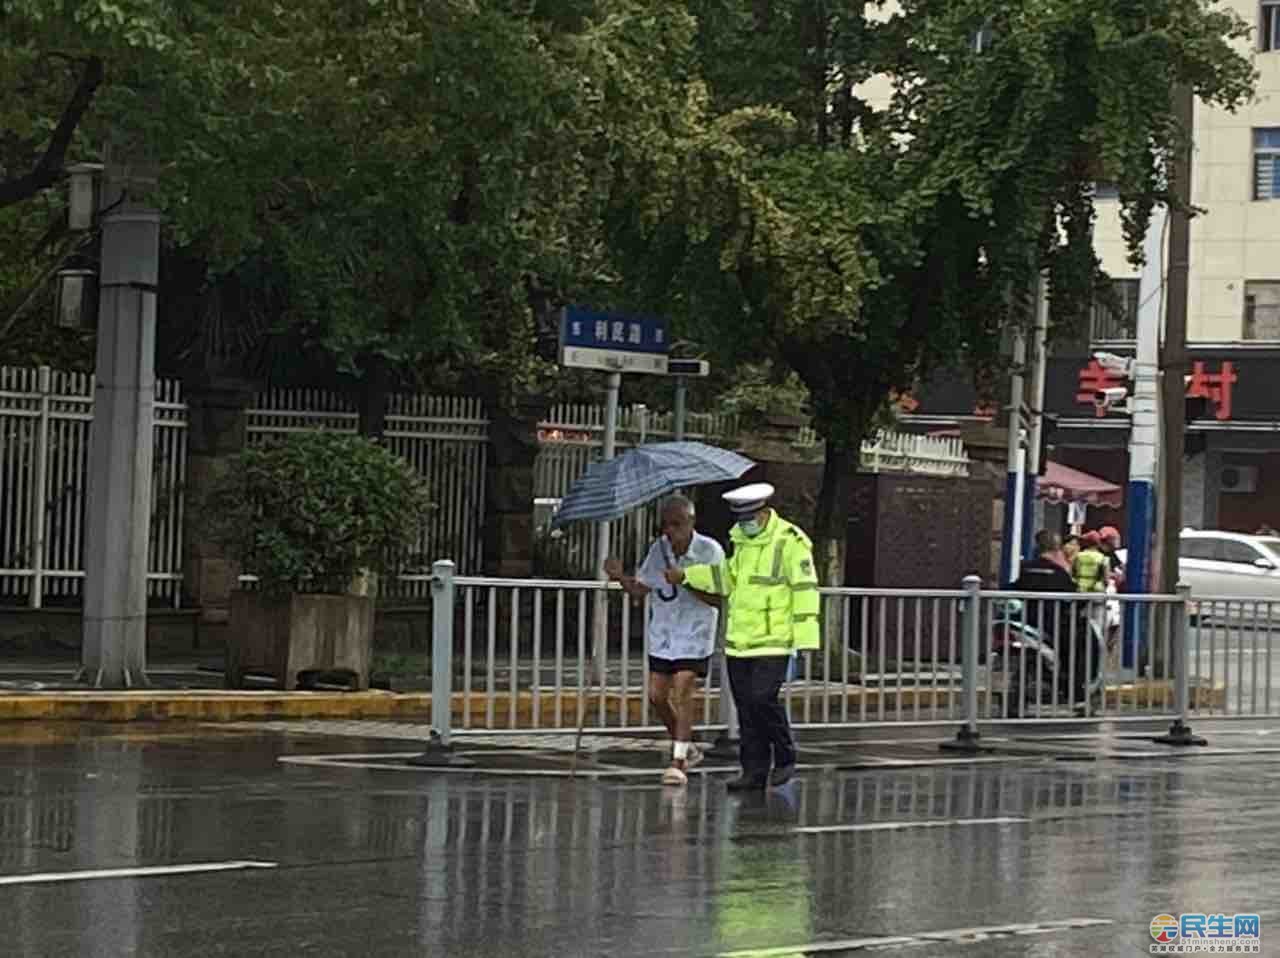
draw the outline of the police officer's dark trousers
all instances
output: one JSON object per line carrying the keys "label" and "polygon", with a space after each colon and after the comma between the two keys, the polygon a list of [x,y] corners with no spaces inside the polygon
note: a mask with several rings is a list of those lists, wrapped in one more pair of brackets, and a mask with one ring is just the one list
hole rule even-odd
{"label": "police officer's dark trousers", "polygon": [[740,726],[740,760],[745,776],[762,781],[768,777],[771,767],[780,768],[795,764],[797,753],[785,706],[779,699],[791,657],[770,655],[754,657],[727,656],[728,673]]}

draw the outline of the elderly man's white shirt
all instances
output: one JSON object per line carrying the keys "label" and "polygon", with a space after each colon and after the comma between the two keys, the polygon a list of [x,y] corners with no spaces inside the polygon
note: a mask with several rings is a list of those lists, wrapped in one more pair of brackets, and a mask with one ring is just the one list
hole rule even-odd
{"label": "elderly man's white shirt", "polygon": [[724,562],[724,551],[716,540],[695,531],[689,547],[683,556],[677,556],[665,534],[655,541],[637,573],[637,580],[650,588],[648,630],[650,655],[666,660],[699,659],[709,657],[714,650],[719,619],[719,611],[701,601],[683,586],[672,586],[666,582],[662,572],[673,564],[681,568],[693,565],[716,565]]}

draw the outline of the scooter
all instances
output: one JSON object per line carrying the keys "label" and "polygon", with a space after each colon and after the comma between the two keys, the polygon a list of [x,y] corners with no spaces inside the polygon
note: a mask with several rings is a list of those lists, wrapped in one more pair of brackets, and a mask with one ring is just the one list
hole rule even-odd
{"label": "scooter", "polygon": [[[1034,604],[1039,617],[1056,615],[1059,620],[1056,630],[1047,631],[1029,622],[1025,604],[1018,600],[1006,600],[993,607],[989,678],[991,690],[1003,696],[1008,711],[1001,711],[1014,719],[1052,708],[1055,701],[1061,706],[1074,705],[1076,714],[1083,715],[1098,711],[1102,703],[1107,642],[1099,623],[1101,616],[1091,603],[1050,600]],[[1074,658],[1069,647],[1074,638]]]}

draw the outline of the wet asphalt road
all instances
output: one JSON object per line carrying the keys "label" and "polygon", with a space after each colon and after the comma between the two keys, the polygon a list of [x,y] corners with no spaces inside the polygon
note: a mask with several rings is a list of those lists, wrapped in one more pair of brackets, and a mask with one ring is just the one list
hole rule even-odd
{"label": "wet asphalt road", "polygon": [[[663,758],[654,751],[654,775],[611,780],[519,779],[280,763],[279,756],[403,751],[406,743],[211,727],[50,727],[15,723],[0,727],[0,949],[5,956],[367,955],[388,956],[712,955],[773,948],[782,956],[861,954],[855,940],[873,938],[881,954],[1051,956],[1146,954],[1150,919],[1161,912],[1210,911],[1260,914],[1264,954],[1280,953],[1279,754],[1246,750],[1280,740],[1236,725],[1214,732],[1213,745],[1245,746],[1246,753],[1084,761],[1030,757],[1007,763],[959,764],[810,773],[783,790],[743,800],[728,796],[718,776],[697,776],[684,794],[665,791],[653,782]],[[224,871],[66,878],[69,872],[185,865],[229,867]],[[969,928],[1020,925],[1020,934],[973,935]]]}

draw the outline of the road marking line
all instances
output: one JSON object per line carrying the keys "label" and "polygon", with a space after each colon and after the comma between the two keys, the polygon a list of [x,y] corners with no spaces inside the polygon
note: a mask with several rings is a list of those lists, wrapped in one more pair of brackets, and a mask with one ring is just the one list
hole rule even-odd
{"label": "road marking line", "polygon": [[276,862],[242,860],[222,862],[96,870],[0,876],[0,885],[12,885],[65,882],[87,880],[129,878],[251,869],[272,869],[278,867]]}
{"label": "road marking line", "polygon": [[1056,933],[1067,930],[1114,925],[1112,920],[1089,918],[1071,918],[1039,923],[963,928],[929,932],[920,932],[903,936],[885,936],[815,942],[791,946],[721,952],[717,958],[798,958],[815,954],[918,946],[942,942],[961,943],[976,943],[992,937],[1017,936]]}
{"label": "road marking line", "polygon": [[797,827],[794,831],[798,833],[811,834],[818,834],[842,832],[902,830],[920,828],[936,828],[961,826],[1023,824],[1029,823],[1031,819],[1023,817],[996,817],[990,818],[884,822],[878,822],[842,825]]}

